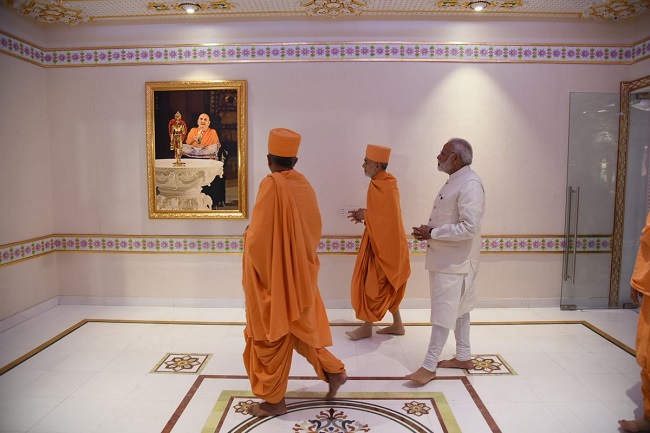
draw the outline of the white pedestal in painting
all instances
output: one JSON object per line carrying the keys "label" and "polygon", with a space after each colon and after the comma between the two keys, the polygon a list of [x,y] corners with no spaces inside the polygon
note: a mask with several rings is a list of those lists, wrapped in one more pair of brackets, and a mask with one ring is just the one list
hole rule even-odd
{"label": "white pedestal in painting", "polygon": [[223,162],[209,159],[191,159],[185,158],[180,160],[186,164],[181,166],[174,166],[175,159],[155,159],[155,184],[159,192],[156,197],[156,210],[162,210],[202,211],[211,210],[212,199],[201,191],[202,187],[208,185],[218,176],[223,177]]}

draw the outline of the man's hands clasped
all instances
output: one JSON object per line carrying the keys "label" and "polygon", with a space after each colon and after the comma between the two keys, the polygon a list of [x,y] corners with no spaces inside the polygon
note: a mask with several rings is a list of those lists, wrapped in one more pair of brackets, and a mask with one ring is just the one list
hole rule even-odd
{"label": "man's hands clasped", "polygon": [[431,236],[430,232],[431,228],[429,226],[425,225],[421,225],[421,226],[412,228],[413,230],[412,234],[415,239],[420,240],[426,240],[431,239]]}

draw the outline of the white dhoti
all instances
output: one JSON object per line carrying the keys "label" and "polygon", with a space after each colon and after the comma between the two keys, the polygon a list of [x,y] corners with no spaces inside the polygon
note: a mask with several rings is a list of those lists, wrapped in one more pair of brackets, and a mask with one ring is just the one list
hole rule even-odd
{"label": "white dhoti", "polygon": [[456,324],[456,319],[473,310],[477,295],[477,291],[475,281],[475,277],[478,271],[478,263],[472,263],[468,274],[452,274],[429,271],[431,308],[431,323],[448,329],[454,329]]}

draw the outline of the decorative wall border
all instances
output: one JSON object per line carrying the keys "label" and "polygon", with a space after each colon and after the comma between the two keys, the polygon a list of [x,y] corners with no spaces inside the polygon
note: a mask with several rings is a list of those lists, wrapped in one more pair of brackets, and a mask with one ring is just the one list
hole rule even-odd
{"label": "decorative wall border", "polygon": [[[179,254],[194,253],[210,254],[214,253],[229,254],[242,254],[244,244],[242,236],[185,237],[181,236],[138,236],[116,235],[107,236],[95,235],[53,235],[0,246],[0,267],[9,264],[55,252],[100,252],[123,253],[175,253]],[[563,253],[565,248],[564,236],[487,236],[482,238],[482,253]],[[362,238],[344,236],[340,237],[326,236],[321,239],[318,250],[318,254],[357,254]],[[611,253],[612,236],[582,236],[577,239],[577,250],[586,253]],[[422,254],[426,252],[426,241],[418,241],[408,237],[409,250],[411,254]]]}
{"label": "decorative wall border", "polygon": [[26,60],[43,67],[73,67],[93,65],[105,66],[112,65],[141,65],[217,63],[265,62],[345,61],[447,61],[477,63],[486,62],[592,64],[632,64],[650,57],[650,38],[631,45],[557,45],[523,44],[453,43],[410,42],[380,42],[305,43],[237,44],[202,44],[185,46],[76,48],[72,49],[44,49],[0,31],[0,52]]}

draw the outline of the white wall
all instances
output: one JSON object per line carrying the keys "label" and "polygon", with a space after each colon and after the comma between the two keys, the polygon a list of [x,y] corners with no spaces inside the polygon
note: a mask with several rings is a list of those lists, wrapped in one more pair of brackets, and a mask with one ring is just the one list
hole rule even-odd
{"label": "white wall", "polygon": [[[67,151],[52,154],[55,233],[159,235],[241,235],[248,221],[149,220],[147,206],[144,81],[246,79],[249,85],[249,195],[251,205],[259,182],[268,172],[265,161],[267,132],[274,127],[288,127],[303,134],[297,169],[308,175],[318,194],[326,235],[361,235],[362,228],[335,214],[338,206],[364,205],[367,183],[360,168],[366,143],[385,144],[394,147],[389,170],[399,178],[405,226],[418,225],[427,219],[434,194],[446,178],[435,169],[435,157],[448,137],[465,137],[475,146],[475,169],[484,179],[488,200],[483,235],[563,233],[569,92],[616,92],[626,66],[538,65],[431,63],[337,63],[264,64],[187,66],[92,67],[48,70],[48,86],[55,109],[48,114],[53,146]],[[221,288],[210,283],[215,264],[225,258],[187,260],[123,257],[130,267],[122,272],[114,264],[119,259],[72,254],[60,259],[58,286],[63,294],[79,296],[96,292],[108,296],[172,296],[184,280],[201,297],[222,297]],[[557,269],[562,257],[530,255],[513,260],[496,257],[487,260],[479,278],[482,298],[525,297],[558,298],[561,277],[533,283],[536,287],[522,294],[521,278],[538,268]],[[340,280],[339,265],[352,269],[353,255],[334,259],[323,256],[322,291],[334,299],[347,298],[347,279]],[[426,277],[414,262],[413,291],[426,298]],[[224,269],[219,278],[238,282],[240,269],[236,266]],[[176,263],[175,283],[161,277]],[[74,128],[56,128],[67,119],[80,119]],[[92,278],[92,274],[110,270],[111,279]],[[143,273],[129,271],[139,262]]]}
{"label": "white wall", "polygon": [[[570,92],[618,92],[620,81],[647,68],[648,60],[640,65],[487,64],[402,62],[257,63],[220,65],[107,66],[46,69],[0,54],[2,101],[3,124],[0,131],[18,151],[4,153],[0,173],[3,182],[11,182],[11,190],[2,189],[3,203],[11,203],[11,212],[4,212],[0,244],[51,234],[188,235],[240,235],[248,221],[216,220],[153,220],[148,218],[145,128],[145,81],[240,79],[248,80],[249,205],[251,209],[259,181],[268,173],[265,160],[268,131],[274,127],[289,127],[303,136],[297,169],[307,175],[317,191],[323,217],[325,235],[360,235],[362,228],[335,214],[336,207],[364,205],[367,182],[360,167],[367,142],[394,147],[389,169],[399,180],[406,228],[427,220],[433,196],[446,178],[435,170],[435,157],[448,137],[461,136],[475,146],[475,169],[483,178],[488,195],[483,235],[530,234],[555,235],[563,232],[569,100]],[[138,255],[65,253],[56,256],[56,293],[75,299],[96,297],[97,302],[129,298],[241,300],[239,255]],[[560,294],[561,254],[486,255],[478,278],[481,299],[557,299]],[[43,288],[53,269],[26,278],[45,259],[35,259],[0,269],[1,297],[9,312],[25,308],[25,297],[15,293],[16,282],[38,280],[39,300],[54,293]],[[331,304],[346,305],[354,255],[323,255],[320,283],[324,298]],[[429,295],[422,256],[414,255],[406,303],[417,303]],[[71,30],[52,32],[48,43],[58,47],[72,42]],[[286,23],[282,30],[296,40],[307,40],[303,24]],[[102,25],[95,30],[80,28],[80,35],[95,35],[88,45],[96,44],[108,30]],[[250,28],[251,39],[269,25],[239,23],[235,36]],[[422,23],[404,23],[394,35],[402,36],[423,28]],[[362,35],[371,38],[369,23],[362,24]],[[129,31],[111,33],[113,38],[128,38]],[[514,35],[521,25],[502,25]],[[177,31],[160,33],[162,39],[181,34]],[[29,123],[27,144],[22,137],[24,124]],[[567,31],[567,39],[578,40],[581,35]],[[446,23],[451,36],[460,30]],[[619,26],[611,40],[623,37]],[[319,24],[315,37],[324,37]]]}
{"label": "white wall", "polygon": [[[0,70],[2,74],[0,81],[0,120],[0,135],[2,139],[0,157],[0,244],[8,244],[42,236],[50,235],[54,232],[53,207],[52,162],[50,156],[50,150],[53,143],[49,133],[48,116],[49,103],[45,69],[6,55],[0,55]],[[4,318],[52,298],[58,294],[54,256],[50,255],[40,259],[26,261],[0,269],[0,318]],[[69,128],[75,125],[69,118],[65,124]]]}
{"label": "white wall", "polygon": [[[51,234],[53,229],[52,208],[52,172],[50,150],[53,142],[49,133],[48,116],[49,97],[46,82],[47,70],[7,55],[0,55],[0,68],[3,78],[0,82],[0,94],[2,98],[0,109],[2,148],[2,155],[0,159],[0,173],[2,173],[2,186],[0,190],[0,202],[2,206],[3,222],[0,226],[0,244],[15,242],[34,237]],[[72,128],[74,124],[69,118],[62,127]]]}
{"label": "white wall", "polygon": [[650,59],[647,59],[641,62],[637,63],[630,66],[628,72],[626,81],[632,81],[640,78],[650,76]]}
{"label": "white wall", "polygon": [[[456,136],[467,138],[475,147],[474,169],[484,178],[488,196],[488,208],[482,231],[487,235],[510,234],[557,234],[563,231],[569,92],[618,92],[619,77],[625,73],[625,66],[460,64],[454,63],[339,63],[328,63],[179,66],[93,67],[48,70],[48,87],[55,109],[49,112],[50,143],[53,150],[52,157],[55,233],[229,235],[242,233],[247,221],[227,221],[149,220],[147,206],[144,81],[246,79],[249,85],[249,198],[252,204],[258,184],[268,171],[265,160],[268,131],[275,126],[289,127],[303,134],[297,169],[308,175],[318,193],[326,235],[359,235],[362,228],[335,214],[339,205],[364,205],[367,183],[360,168],[367,142],[393,146],[389,170],[399,178],[405,224],[409,227],[427,219],[433,196],[446,178],[435,169],[435,158],[446,139]],[[72,128],[58,126],[70,123],[69,119],[78,119]]]}

